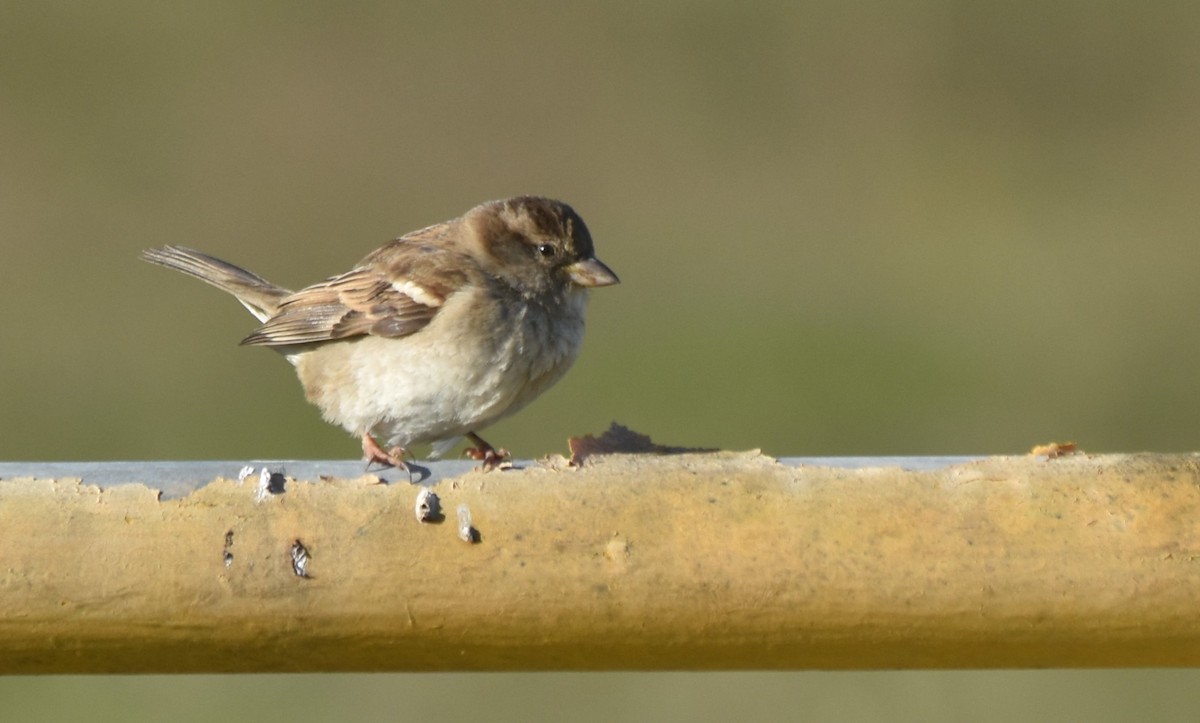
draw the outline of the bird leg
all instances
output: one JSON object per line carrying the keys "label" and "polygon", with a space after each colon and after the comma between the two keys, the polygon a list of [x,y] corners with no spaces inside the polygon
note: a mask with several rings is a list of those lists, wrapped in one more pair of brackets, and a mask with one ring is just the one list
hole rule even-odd
{"label": "bird leg", "polygon": [[488,471],[498,468],[510,455],[509,451],[504,449],[497,449],[473,432],[469,432],[466,436],[477,446],[465,450],[464,454],[472,459],[483,462],[482,469]]}
{"label": "bird leg", "polygon": [[373,464],[379,464],[386,467],[388,466],[411,472],[402,458],[408,453],[404,448],[398,446],[385,451],[368,432],[362,435],[362,449],[368,468]]}

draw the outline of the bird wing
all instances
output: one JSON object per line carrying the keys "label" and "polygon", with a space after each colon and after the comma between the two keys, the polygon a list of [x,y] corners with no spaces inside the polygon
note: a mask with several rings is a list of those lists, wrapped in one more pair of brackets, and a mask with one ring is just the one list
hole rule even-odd
{"label": "bird wing", "polygon": [[283,346],[318,343],[365,335],[393,338],[408,336],[422,329],[432,321],[449,296],[468,282],[462,255],[447,248],[422,242],[422,236],[411,234],[393,242],[364,260],[364,264],[348,272],[301,290],[281,301],[275,314],[241,342],[247,345]]}

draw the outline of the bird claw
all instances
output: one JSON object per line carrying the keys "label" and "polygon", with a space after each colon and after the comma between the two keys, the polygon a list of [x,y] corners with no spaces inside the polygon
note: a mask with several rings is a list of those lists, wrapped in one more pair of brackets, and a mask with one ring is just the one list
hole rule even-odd
{"label": "bird claw", "polygon": [[472,459],[483,462],[482,467],[483,471],[490,471],[512,463],[507,461],[511,456],[510,452],[505,449],[497,449],[489,447],[487,448],[469,448],[463,453]]}
{"label": "bird claw", "polygon": [[464,451],[464,455],[482,463],[481,468],[484,472],[512,465],[508,460],[511,456],[510,452],[503,448],[497,449],[474,433],[468,433],[468,438],[477,445]]}
{"label": "bird claw", "polygon": [[362,446],[365,459],[367,463],[368,472],[373,464],[377,464],[384,468],[390,467],[407,472],[412,477],[412,471],[403,457],[410,455],[404,447],[397,446],[385,451],[372,436],[368,434],[362,437]]}

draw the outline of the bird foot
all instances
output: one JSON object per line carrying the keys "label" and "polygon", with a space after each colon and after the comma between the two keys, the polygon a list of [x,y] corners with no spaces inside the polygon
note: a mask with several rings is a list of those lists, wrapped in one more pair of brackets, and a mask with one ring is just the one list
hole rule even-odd
{"label": "bird foot", "polygon": [[503,448],[497,449],[474,433],[468,433],[467,437],[477,446],[464,450],[464,455],[483,463],[480,468],[484,471],[490,471],[512,465],[508,460],[511,456],[510,452]]}
{"label": "bird foot", "polygon": [[383,467],[392,467],[412,473],[404,459],[408,453],[405,448],[397,446],[385,451],[369,433],[362,436],[362,448],[368,471],[373,464],[378,464]]}

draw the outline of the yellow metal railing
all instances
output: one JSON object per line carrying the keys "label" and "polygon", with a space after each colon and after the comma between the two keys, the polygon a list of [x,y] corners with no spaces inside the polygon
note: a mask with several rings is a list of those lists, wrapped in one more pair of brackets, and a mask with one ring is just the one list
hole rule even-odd
{"label": "yellow metal railing", "polygon": [[[442,515],[421,523],[414,509],[421,486],[390,470],[384,483],[349,464],[289,463],[274,478],[252,465],[240,483],[237,463],[0,464],[0,673],[417,670],[841,669],[1200,666],[1200,455],[1121,455],[927,460],[780,462],[754,453],[592,457],[583,469],[525,462],[516,470],[482,473],[456,463],[430,465]],[[459,507],[466,507],[473,531],[466,543],[459,528]]]}

